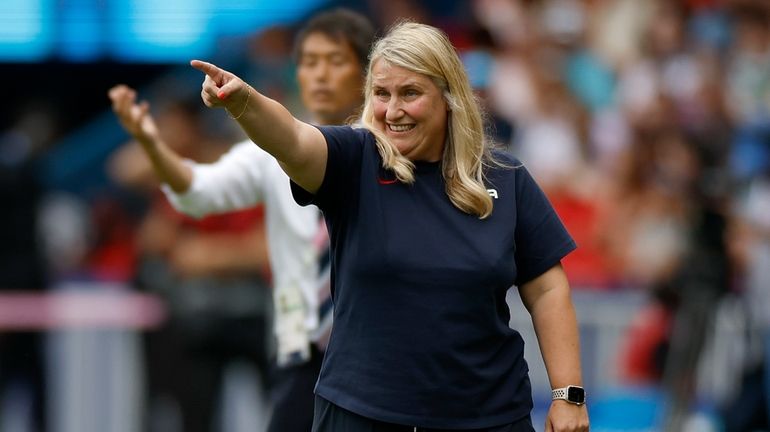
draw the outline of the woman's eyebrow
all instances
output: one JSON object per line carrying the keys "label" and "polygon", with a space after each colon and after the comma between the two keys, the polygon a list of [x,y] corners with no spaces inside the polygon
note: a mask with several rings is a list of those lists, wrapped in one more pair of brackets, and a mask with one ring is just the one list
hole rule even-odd
{"label": "woman's eyebrow", "polygon": [[[398,89],[408,88],[411,87],[419,89],[422,89],[422,85],[419,82],[415,81],[409,81],[404,83],[395,85],[395,88]],[[372,84],[372,88],[386,88],[386,86],[375,82]]]}

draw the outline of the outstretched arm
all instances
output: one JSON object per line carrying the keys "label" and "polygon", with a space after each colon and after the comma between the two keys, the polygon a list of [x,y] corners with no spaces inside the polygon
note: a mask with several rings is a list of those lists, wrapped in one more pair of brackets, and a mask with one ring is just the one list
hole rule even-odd
{"label": "outstretched arm", "polygon": [[167,184],[177,193],[182,193],[188,190],[192,181],[192,171],[182,160],[160,137],[157,126],[149,112],[149,106],[148,102],[136,103],[136,92],[131,88],[125,85],[117,85],[109,90],[108,95],[112,102],[112,107],[122,127],[139,143],[151,162],[152,166],[160,181]]}
{"label": "outstretched arm", "polygon": [[299,185],[311,193],[316,192],[320,186],[325,173],[327,154],[325,139],[318,129],[293,117],[286,108],[279,103],[259,93],[235,75],[207,62],[193,60],[190,65],[206,74],[202,87],[202,98],[207,107],[224,107],[253,141],[277,159],[286,173]]}
{"label": "outstretched arm", "polygon": [[[582,386],[582,381],[577,322],[573,305],[571,300],[568,281],[561,265],[557,264],[543,274],[521,286],[519,290],[522,300],[532,317],[534,327],[552,388],[558,388],[574,385]],[[551,405],[546,422],[546,432],[581,432],[588,431],[588,413],[585,405],[577,406],[562,400],[554,400]]]}

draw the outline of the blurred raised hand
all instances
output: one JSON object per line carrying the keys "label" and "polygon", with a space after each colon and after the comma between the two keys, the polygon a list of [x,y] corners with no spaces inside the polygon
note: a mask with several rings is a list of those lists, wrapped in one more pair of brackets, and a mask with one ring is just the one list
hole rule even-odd
{"label": "blurred raised hand", "polygon": [[155,142],[159,140],[159,133],[155,121],[149,113],[149,104],[145,101],[138,103],[136,101],[136,91],[125,85],[121,84],[113,87],[109,90],[108,95],[112,103],[112,108],[116,115],[122,127],[138,141],[144,144],[151,142]]}
{"label": "blurred raised hand", "polygon": [[150,166],[159,180],[167,184],[178,193],[182,193],[188,189],[192,181],[192,174],[190,168],[185,165],[179,155],[163,141],[158,127],[153,117],[149,113],[149,102],[136,103],[136,91],[125,85],[121,84],[113,87],[107,92],[112,103],[112,107],[122,127],[139,143],[147,158],[137,158],[137,152],[130,146],[125,146],[118,150],[111,162],[111,171],[117,180],[123,184],[146,185]]}

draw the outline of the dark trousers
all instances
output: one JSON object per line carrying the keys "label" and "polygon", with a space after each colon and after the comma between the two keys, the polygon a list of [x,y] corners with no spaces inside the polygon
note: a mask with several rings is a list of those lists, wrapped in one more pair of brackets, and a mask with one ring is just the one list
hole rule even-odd
{"label": "dark trousers", "polygon": [[281,369],[276,366],[271,383],[271,401],[273,405],[273,411],[267,432],[310,432],[313,422],[314,400],[314,390],[320,371],[323,357],[323,353],[313,346],[311,357],[309,361],[299,365]]}
{"label": "dark trousers", "polygon": [[[43,344],[43,334],[36,332],[0,332],[0,397],[5,396],[5,392],[14,386],[20,386],[29,392],[30,398],[30,423],[32,431],[41,432],[46,431],[46,401],[45,362]],[[0,412],[0,417],[7,414]]]}
{"label": "dark trousers", "polygon": [[480,429],[465,429],[461,430],[433,429],[387,423],[366,418],[339,407],[320,397],[316,396],[315,401],[315,412],[312,432],[441,432],[534,432],[530,416],[524,418],[510,424]]}
{"label": "dark trousers", "polygon": [[267,356],[264,349],[265,318],[245,318],[241,320],[234,320],[206,325],[207,331],[199,334],[191,331],[188,325],[173,321],[158,329],[145,333],[143,339],[146,366],[148,409],[145,421],[145,430],[151,432],[164,432],[170,430],[177,430],[177,426],[170,426],[166,423],[172,420],[159,411],[161,407],[170,405],[178,409],[179,421],[178,429],[187,432],[209,432],[217,430],[220,419],[217,415],[221,409],[219,405],[225,369],[232,361],[243,361],[255,366],[262,379],[263,383],[267,382]]}

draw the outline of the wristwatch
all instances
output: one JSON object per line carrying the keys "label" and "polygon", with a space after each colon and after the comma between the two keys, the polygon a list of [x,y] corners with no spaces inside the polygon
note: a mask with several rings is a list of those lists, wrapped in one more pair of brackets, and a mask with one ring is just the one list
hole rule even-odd
{"label": "wristwatch", "polygon": [[576,405],[583,405],[585,402],[585,391],[582,387],[570,385],[566,387],[554,389],[552,391],[552,400],[558,400],[560,399]]}

